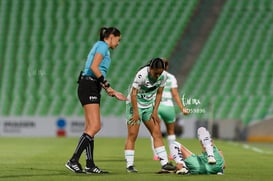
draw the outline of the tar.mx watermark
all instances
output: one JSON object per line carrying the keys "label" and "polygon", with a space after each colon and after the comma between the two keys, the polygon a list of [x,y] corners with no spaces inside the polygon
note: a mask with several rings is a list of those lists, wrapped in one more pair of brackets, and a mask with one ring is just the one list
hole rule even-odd
{"label": "tar.mx watermark", "polygon": [[186,97],[186,96],[184,93],[182,97],[182,102],[185,107],[187,107],[187,109],[188,109],[190,113],[195,113],[199,114],[206,113],[206,112],[205,108],[202,108],[200,107],[201,103],[200,99],[190,97]]}

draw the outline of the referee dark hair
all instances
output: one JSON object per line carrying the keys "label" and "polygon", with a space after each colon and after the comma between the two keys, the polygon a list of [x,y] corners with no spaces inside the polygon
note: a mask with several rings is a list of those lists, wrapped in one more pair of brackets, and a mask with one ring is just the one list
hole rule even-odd
{"label": "referee dark hair", "polygon": [[[113,96],[120,100],[124,100],[125,98],[112,88],[109,83],[105,78],[111,62],[110,53],[109,49],[115,49],[119,44],[121,37],[121,33],[117,28],[113,27],[102,27],[100,30],[100,40],[95,43],[89,53],[85,65],[84,70],[80,74],[78,80],[78,97],[82,105],[84,110],[85,122],[84,131],[82,135],[79,140],[78,144],[71,158],[65,165],[68,169],[76,173],[100,174],[107,173],[107,171],[103,171],[95,165],[93,157],[94,153],[94,138],[101,128],[100,111],[101,88],[105,89],[105,90],[109,96]],[[86,155],[86,167],[84,172],[79,161],[81,154],[85,149]]]}

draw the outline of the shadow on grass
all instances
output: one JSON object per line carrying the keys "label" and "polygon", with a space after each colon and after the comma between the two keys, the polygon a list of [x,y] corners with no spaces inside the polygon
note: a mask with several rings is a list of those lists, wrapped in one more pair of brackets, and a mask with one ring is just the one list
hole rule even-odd
{"label": "shadow on grass", "polygon": [[65,168],[62,170],[45,169],[39,168],[15,168],[17,169],[9,170],[9,171],[13,173],[11,174],[0,175],[0,179],[4,179],[5,180],[13,178],[18,178],[23,179],[39,177],[65,176],[72,177],[76,177],[80,176],[87,177],[92,175],[93,176],[100,176],[100,177],[104,175],[104,176],[111,175],[118,175],[121,173],[109,171],[111,172],[107,173],[108,174],[92,174],[78,173],[74,173],[70,171]]}
{"label": "shadow on grass", "polygon": [[50,176],[54,176],[69,175],[67,174],[69,173],[64,170],[53,170],[49,169],[33,168],[17,168],[9,171],[13,172],[11,173],[13,174],[0,175],[0,179],[14,178],[33,177],[38,176],[36,177]]}

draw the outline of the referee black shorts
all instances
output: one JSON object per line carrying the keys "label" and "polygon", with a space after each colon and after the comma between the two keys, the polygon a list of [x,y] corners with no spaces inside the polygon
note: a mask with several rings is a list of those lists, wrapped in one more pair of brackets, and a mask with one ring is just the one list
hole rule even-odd
{"label": "referee black shorts", "polygon": [[100,91],[101,93],[101,87],[98,81],[97,80],[93,80],[85,79],[83,76],[83,78],[79,80],[78,85],[78,97],[82,105],[83,106],[87,104],[100,104],[100,100],[101,96]]}

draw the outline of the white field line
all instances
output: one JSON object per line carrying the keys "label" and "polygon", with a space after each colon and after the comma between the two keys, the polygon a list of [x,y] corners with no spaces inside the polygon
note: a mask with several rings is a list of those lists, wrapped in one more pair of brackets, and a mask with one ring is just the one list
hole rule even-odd
{"label": "white field line", "polygon": [[256,146],[251,146],[247,144],[241,144],[233,142],[229,142],[229,143],[237,146],[240,145],[245,149],[255,151],[253,152],[264,154],[273,154],[273,152],[271,151],[266,151],[260,148],[254,147]]}

